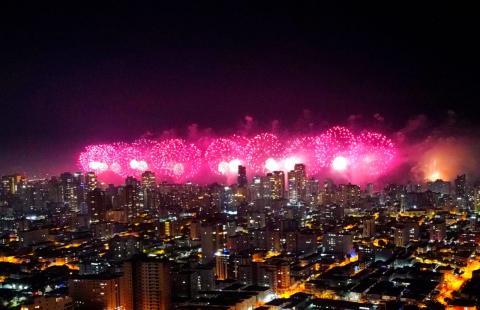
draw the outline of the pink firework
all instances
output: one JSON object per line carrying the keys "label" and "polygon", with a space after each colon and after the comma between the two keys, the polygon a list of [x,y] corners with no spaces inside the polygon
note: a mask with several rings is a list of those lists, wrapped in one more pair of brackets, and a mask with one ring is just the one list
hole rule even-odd
{"label": "pink firework", "polygon": [[115,160],[117,156],[117,152],[116,148],[112,145],[108,144],[102,144],[98,145],[90,145],[86,147],[84,151],[80,154],[79,158],[79,162],[80,166],[83,171],[92,171],[98,174],[104,173],[109,170],[111,165]]}
{"label": "pink firework", "polygon": [[383,174],[388,171],[392,164],[396,154],[395,146],[389,138],[379,133],[366,131],[357,136],[356,141],[356,147],[355,156],[356,156],[353,167],[357,173],[373,176],[378,176]]}
{"label": "pink firework", "polygon": [[147,157],[138,146],[134,143],[130,144],[121,142],[113,144],[117,152],[116,160],[110,165],[110,170],[115,173],[123,177],[130,176],[139,176],[144,171],[149,169],[149,165]]}
{"label": "pink firework", "polygon": [[320,168],[316,156],[316,148],[319,142],[319,138],[316,136],[306,136],[302,137],[298,137],[287,141],[286,145],[286,149],[285,156],[283,160],[283,167],[285,171],[293,170],[295,164],[300,163],[305,164],[308,168],[309,173],[313,174],[313,175],[318,173]]}
{"label": "pink firework", "polygon": [[256,173],[260,173],[269,171],[280,170],[280,162],[283,156],[282,155],[283,151],[282,144],[276,135],[269,133],[263,133],[257,135],[250,139],[246,146],[246,158],[248,167]]}
{"label": "pink firework", "polygon": [[225,138],[219,138],[212,141],[207,148],[204,155],[205,160],[208,165],[211,172],[218,175],[226,175],[233,174],[237,173],[239,164],[240,166],[243,162],[242,150],[241,146],[231,139]]}
{"label": "pink firework", "polygon": [[[238,165],[245,165],[250,173],[261,174],[276,170],[291,171],[296,163],[304,163],[310,175],[317,175],[322,172],[339,174],[344,177],[361,181],[370,181],[388,172],[394,164],[396,149],[392,141],[382,134],[366,131],[355,137],[349,129],[337,126],[331,128],[318,136],[305,136],[284,140],[271,133],[262,133],[251,138],[235,135],[213,139],[209,137],[201,137],[193,144],[181,139],[169,139],[161,141],[142,139],[129,143],[122,142],[87,146],[79,155],[79,165],[83,171],[92,171],[106,178],[113,173],[123,177],[130,176],[140,176],[146,169],[155,172],[159,178],[167,178],[179,182],[195,178],[203,166],[212,174],[225,176],[231,182],[238,170]],[[203,153],[198,147],[199,143],[205,151]]]}
{"label": "pink firework", "polygon": [[355,149],[356,141],[352,132],[347,128],[339,126],[336,126],[329,129],[319,137],[315,149],[318,165],[324,167],[333,167],[335,170],[337,166],[334,163],[341,161],[342,163],[346,162],[349,166],[355,157]]}
{"label": "pink firework", "polygon": [[182,181],[187,180],[195,176],[198,172],[202,163],[201,159],[202,157],[201,151],[193,144],[188,143],[182,139],[169,139],[160,142],[153,147],[152,154],[153,158],[155,159],[153,163],[154,171],[160,176],[168,177],[173,179],[176,181]]}

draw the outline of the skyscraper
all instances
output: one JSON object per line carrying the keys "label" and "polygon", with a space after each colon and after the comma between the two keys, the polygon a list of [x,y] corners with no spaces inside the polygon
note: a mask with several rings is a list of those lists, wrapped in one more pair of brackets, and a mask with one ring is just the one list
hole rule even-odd
{"label": "skyscraper", "polygon": [[368,217],[370,218],[366,218],[363,222],[363,237],[369,238],[374,236],[375,232],[375,219],[372,217]]}
{"label": "skyscraper", "polygon": [[244,188],[246,187],[248,183],[246,171],[246,167],[241,165],[239,165],[238,168],[238,174],[237,181],[238,187]]}
{"label": "skyscraper", "polygon": [[154,189],[156,186],[156,178],[155,173],[154,173],[150,171],[146,171],[142,173],[141,178],[141,185],[143,189]]}
{"label": "skyscraper", "polygon": [[289,203],[293,205],[299,204],[301,202],[306,200],[306,172],[304,164],[295,164],[294,169],[288,173],[288,193]]}
{"label": "skyscraper", "polygon": [[121,190],[121,200],[122,204],[126,210],[128,215],[129,221],[139,216],[143,210],[143,193],[140,186],[138,180],[133,177],[127,177],[125,182],[125,186]]}
{"label": "skyscraper", "polygon": [[62,193],[63,197],[63,201],[68,207],[70,211],[75,212],[79,211],[78,199],[77,195],[80,185],[77,178],[75,178],[73,174],[68,172],[65,172],[60,175]]}
{"label": "skyscraper", "polygon": [[106,201],[105,192],[99,188],[95,188],[94,190],[88,192],[87,203],[92,223],[93,222],[97,222],[105,220],[107,210],[106,209]]}
{"label": "skyscraper", "polygon": [[283,171],[274,171],[273,173],[269,173],[264,177],[262,179],[263,198],[268,199],[283,199],[285,190],[285,176]]}
{"label": "skyscraper", "polygon": [[142,310],[167,310],[171,309],[171,294],[170,271],[168,261],[154,258],[142,258],[133,261],[133,285],[135,305],[135,309]]}
{"label": "skyscraper", "polygon": [[215,269],[215,273],[217,280],[225,280],[229,277],[228,272],[228,263],[230,255],[229,254],[228,250],[224,249],[225,250],[218,250],[215,254],[215,264],[216,268]]}
{"label": "skyscraper", "polygon": [[457,197],[461,198],[465,197],[466,193],[466,175],[464,174],[457,176],[455,180],[455,193]]}
{"label": "skyscraper", "polygon": [[93,190],[97,187],[98,183],[97,177],[95,173],[93,172],[87,172],[85,177],[85,181],[87,188],[89,191]]}
{"label": "skyscraper", "polygon": [[3,193],[8,194],[15,194],[18,188],[18,184],[22,181],[23,177],[19,174],[16,174],[12,175],[2,176],[2,189]]}
{"label": "skyscraper", "polygon": [[157,208],[157,201],[156,196],[157,192],[156,189],[157,186],[155,173],[150,171],[146,171],[142,173],[141,180],[141,189],[143,197],[143,201],[144,209],[154,213]]}

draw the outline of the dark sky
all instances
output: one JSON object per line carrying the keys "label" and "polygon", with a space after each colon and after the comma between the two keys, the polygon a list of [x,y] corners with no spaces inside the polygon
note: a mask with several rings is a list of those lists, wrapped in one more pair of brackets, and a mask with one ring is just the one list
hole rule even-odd
{"label": "dark sky", "polygon": [[291,2],[291,6],[282,6],[274,2],[244,1],[204,2],[169,1],[175,4],[154,7],[146,4],[131,6],[115,1],[102,1],[102,5],[76,1],[77,7],[43,6],[15,1],[13,6],[2,4],[0,10],[0,125],[0,174],[17,171],[31,173],[55,172],[75,168],[75,155],[84,144],[136,138],[147,131],[156,132],[171,128],[182,129],[193,123],[219,131],[233,130],[246,114],[266,124],[276,118],[286,127],[295,122],[303,109],[309,109],[317,123],[341,124],[352,114],[382,114],[392,130],[400,128],[410,116],[423,113],[433,120],[441,119],[450,108],[466,123],[474,123],[479,117],[471,111],[479,103],[479,20],[473,7],[428,6],[342,7],[333,8],[313,1]]}

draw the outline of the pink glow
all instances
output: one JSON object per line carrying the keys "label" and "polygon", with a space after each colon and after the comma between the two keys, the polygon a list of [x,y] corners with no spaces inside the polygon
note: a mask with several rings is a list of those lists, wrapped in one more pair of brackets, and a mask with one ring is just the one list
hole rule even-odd
{"label": "pink glow", "polygon": [[213,176],[231,181],[235,178],[239,165],[246,165],[249,175],[259,175],[275,170],[289,171],[298,163],[305,163],[309,176],[319,176],[333,173],[353,180],[371,181],[389,172],[395,162],[397,151],[392,141],[382,134],[366,131],[356,136],[347,128],[337,126],[317,135],[290,137],[281,137],[271,133],[263,133],[250,137],[236,135],[209,139],[209,143],[191,143],[181,139],[149,140],[143,139],[128,143],[123,142],[87,146],[79,156],[79,166],[84,171],[95,171],[99,176],[115,174],[124,177],[129,175],[140,176],[143,171],[148,170],[155,172],[158,178],[178,182],[209,179]]}

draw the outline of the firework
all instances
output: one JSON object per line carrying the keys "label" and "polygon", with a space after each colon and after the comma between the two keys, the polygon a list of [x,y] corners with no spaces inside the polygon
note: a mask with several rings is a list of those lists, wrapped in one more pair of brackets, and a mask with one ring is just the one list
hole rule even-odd
{"label": "firework", "polygon": [[219,138],[212,141],[208,146],[205,152],[204,157],[208,165],[211,172],[215,174],[224,175],[233,174],[237,173],[238,169],[238,165],[241,165],[243,157],[242,154],[242,150],[239,144],[236,143],[235,140],[226,138]]}
{"label": "firework", "polygon": [[[250,173],[260,174],[278,170],[286,172],[292,170],[297,163],[305,164],[310,175],[314,176],[323,173],[338,173],[345,176],[363,180],[371,180],[385,174],[393,165],[396,154],[396,149],[391,140],[379,133],[366,131],[355,137],[348,128],[336,126],[318,135],[291,137],[285,140],[271,133],[261,133],[251,138],[235,135],[213,139],[203,136],[194,144],[181,139],[168,139],[161,141],[142,139],[130,143],[120,142],[87,146],[79,157],[80,168],[84,171],[93,171],[100,175],[109,171],[120,176],[138,176],[146,170],[154,171],[159,179],[163,178],[179,181],[189,180],[197,176],[204,165],[209,174],[224,176],[233,181],[232,177],[237,173],[239,165],[245,165]],[[203,152],[196,145],[204,145]]]}
{"label": "firework", "polygon": [[346,157],[339,155],[334,158],[332,162],[332,168],[337,171],[345,171],[347,168],[349,164],[348,160]]}
{"label": "firework", "polygon": [[283,168],[285,171],[289,171],[293,170],[295,164],[302,163],[308,166],[310,174],[314,175],[318,173],[320,168],[318,164],[319,161],[316,157],[316,148],[319,143],[319,137],[315,136],[305,136],[292,139],[286,142],[286,149],[285,156],[283,160]]}
{"label": "firework", "polygon": [[339,126],[336,126],[329,129],[324,133],[319,136],[315,149],[315,155],[319,166],[324,167],[332,167],[334,160],[340,156],[346,159],[347,166],[352,161],[355,156],[355,149],[356,141],[352,132],[347,128]]}
{"label": "firework", "polygon": [[278,161],[280,161],[282,157],[282,145],[279,139],[276,135],[269,133],[263,133],[257,135],[250,139],[246,146],[246,158],[248,167],[254,172],[259,173],[268,171],[272,171],[279,167]]}
{"label": "firework", "polygon": [[92,171],[97,174],[101,174],[109,169],[111,165],[115,161],[117,154],[117,150],[113,145],[105,144],[98,145],[92,145],[85,147],[85,150],[80,154],[79,159],[79,163],[83,171]]}
{"label": "firework", "polygon": [[373,132],[365,131],[356,137],[355,156],[353,163],[353,168],[359,173],[370,175],[380,175],[385,173],[391,165],[396,153],[392,141],[382,134]]}
{"label": "firework", "polygon": [[193,144],[188,143],[182,139],[169,139],[160,142],[153,147],[152,156],[155,159],[153,163],[153,170],[159,174],[159,176],[165,176],[171,178],[176,181],[181,181],[189,179],[195,176],[199,171],[202,161],[201,162],[202,155],[200,150]]}

